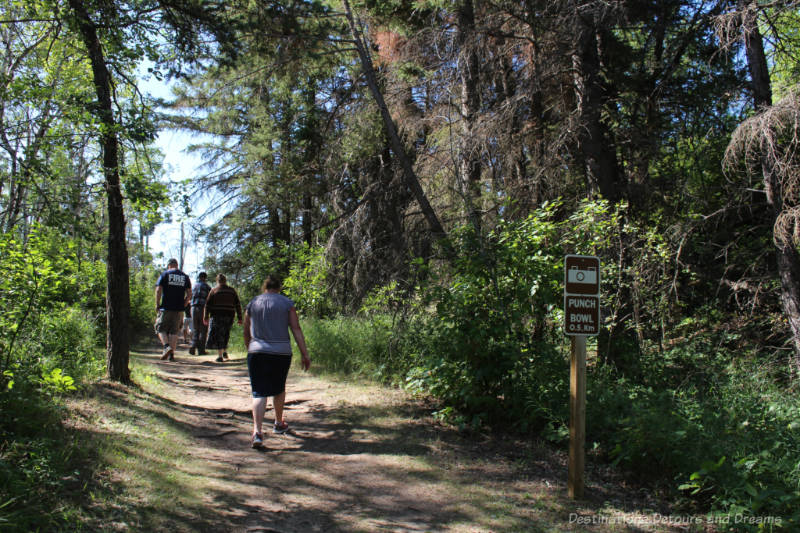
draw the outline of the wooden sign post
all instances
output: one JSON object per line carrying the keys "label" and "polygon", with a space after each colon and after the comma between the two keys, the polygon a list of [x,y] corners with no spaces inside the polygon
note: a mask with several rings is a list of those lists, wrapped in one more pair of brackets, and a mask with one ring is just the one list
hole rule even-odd
{"label": "wooden sign post", "polygon": [[570,438],[568,472],[568,497],[575,499],[583,498],[584,490],[585,449],[586,377],[586,336],[572,336],[572,346],[570,362]]}
{"label": "wooden sign post", "polygon": [[570,378],[570,437],[568,475],[568,497],[575,499],[583,498],[584,490],[586,387],[586,336],[599,334],[599,303],[600,265],[598,257],[567,255],[565,259],[565,291],[564,296],[565,334],[571,337]]}

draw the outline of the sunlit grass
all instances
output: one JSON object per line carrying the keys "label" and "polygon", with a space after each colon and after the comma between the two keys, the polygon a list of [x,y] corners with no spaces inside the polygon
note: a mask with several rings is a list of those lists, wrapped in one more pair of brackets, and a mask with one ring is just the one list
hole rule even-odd
{"label": "sunlit grass", "polygon": [[[425,408],[399,390],[384,388],[374,383],[327,379],[301,373],[294,375],[293,391],[310,391],[305,398],[323,412],[308,411],[305,422],[318,433],[303,448],[303,439],[286,441],[298,449],[274,449],[264,457],[247,449],[227,450],[222,442],[201,439],[210,415],[181,396],[194,393],[191,387],[179,388],[164,379],[180,370],[193,377],[191,366],[154,365],[144,359],[158,356],[138,354],[130,361],[136,386],[126,388],[106,381],[89,388],[84,395],[71,401],[73,432],[83,449],[92,449],[91,477],[77,503],[60,511],[70,519],[70,530],[115,531],[230,531],[242,526],[252,513],[273,505],[280,517],[295,511],[307,517],[324,517],[339,531],[368,532],[402,527],[463,533],[477,531],[621,531],[625,528],[579,527],[569,523],[569,513],[636,515],[637,511],[566,499],[564,484],[531,472],[534,463],[555,460],[551,453],[531,443],[499,446],[486,436],[465,434],[431,419]],[[246,430],[247,416],[232,420],[229,426]],[[213,377],[217,367],[203,360],[198,368],[210,369]]]}

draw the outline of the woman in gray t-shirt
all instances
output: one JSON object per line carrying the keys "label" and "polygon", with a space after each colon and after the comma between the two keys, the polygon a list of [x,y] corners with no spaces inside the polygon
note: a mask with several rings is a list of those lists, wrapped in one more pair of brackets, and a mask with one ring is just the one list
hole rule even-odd
{"label": "woman in gray t-shirt", "polygon": [[280,278],[270,274],[262,287],[263,293],[253,298],[246,308],[243,325],[244,339],[248,351],[247,360],[253,400],[252,405],[254,427],[252,441],[252,447],[257,448],[263,447],[262,423],[266,409],[267,398],[272,396],[275,415],[273,431],[277,433],[285,433],[288,429],[288,425],[283,418],[283,408],[285,400],[285,384],[291,362],[292,352],[289,335],[290,329],[302,355],[302,366],[305,371],[310,367],[310,360],[304,338],[292,300],[280,294],[281,284]]}

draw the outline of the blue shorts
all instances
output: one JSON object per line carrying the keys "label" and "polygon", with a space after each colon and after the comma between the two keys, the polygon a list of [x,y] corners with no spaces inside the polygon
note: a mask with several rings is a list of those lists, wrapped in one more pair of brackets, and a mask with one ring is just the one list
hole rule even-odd
{"label": "blue shorts", "polygon": [[260,353],[256,352],[247,354],[247,362],[251,385],[252,395],[255,398],[264,398],[278,395],[285,391],[285,385],[292,358],[291,354],[286,355],[282,354]]}

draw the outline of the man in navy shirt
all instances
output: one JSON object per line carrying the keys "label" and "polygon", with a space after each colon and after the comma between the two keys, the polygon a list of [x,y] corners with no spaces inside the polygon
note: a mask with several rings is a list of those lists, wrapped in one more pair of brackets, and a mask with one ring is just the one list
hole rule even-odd
{"label": "man in navy shirt", "polygon": [[182,330],[184,309],[188,306],[191,300],[191,282],[189,277],[178,268],[178,260],[173,258],[168,261],[167,270],[162,273],[156,284],[155,295],[157,317],[155,325],[155,330],[163,345],[162,360],[174,360],[174,353],[177,346],[179,332]]}

